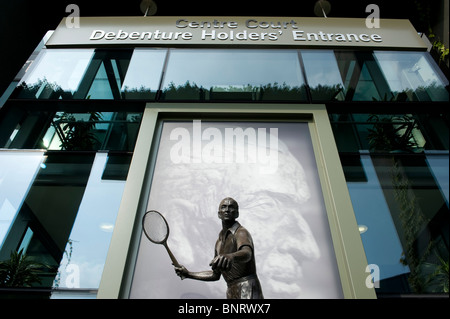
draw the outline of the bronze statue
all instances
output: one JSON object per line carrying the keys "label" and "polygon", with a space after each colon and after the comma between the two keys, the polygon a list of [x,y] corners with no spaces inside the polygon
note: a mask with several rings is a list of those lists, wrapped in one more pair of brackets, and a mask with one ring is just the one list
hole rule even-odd
{"label": "bronze statue", "polygon": [[210,265],[212,270],[197,272],[190,272],[182,265],[179,267],[175,266],[175,270],[178,276],[182,279],[187,278],[204,281],[215,281],[219,280],[222,274],[228,286],[227,293],[227,299],[263,299],[263,295],[260,283],[256,273],[255,257],[252,237],[248,231],[236,221],[239,215],[238,203],[233,198],[227,197],[220,202],[218,216],[222,221],[222,228],[215,246],[215,256]]}

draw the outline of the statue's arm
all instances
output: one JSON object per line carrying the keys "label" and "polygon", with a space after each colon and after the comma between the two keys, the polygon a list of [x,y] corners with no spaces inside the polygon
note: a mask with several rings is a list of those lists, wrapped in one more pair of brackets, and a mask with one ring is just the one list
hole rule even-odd
{"label": "statue's arm", "polygon": [[234,257],[234,259],[233,261],[237,263],[245,263],[251,260],[253,252],[250,246],[243,246],[237,252],[233,253]]}
{"label": "statue's arm", "polygon": [[235,263],[245,263],[251,260],[253,252],[250,246],[243,246],[237,251],[233,253],[221,255],[216,256],[210,264],[213,270],[218,271],[230,270],[234,262]]}
{"label": "statue's arm", "polygon": [[175,270],[178,276],[182,279],[188,278],[191,279],[203,281],[215,281],[219,280],[221,275],[220,272],[212,271],[214,270],[207,271],[195,272],[191,272],[188,270],[183,266],[179,267],[175,267]]}

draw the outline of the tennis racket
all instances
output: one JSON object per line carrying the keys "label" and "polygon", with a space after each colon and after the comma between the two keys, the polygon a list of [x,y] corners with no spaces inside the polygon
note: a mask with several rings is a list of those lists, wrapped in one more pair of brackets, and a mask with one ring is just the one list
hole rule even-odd
{"label": "tennis racket", "polygon": [[151,210],[146,212],[143,218],[142,223],[144,233],[148,239],[152,242],[156,244],[162,244],[166,249],[172,262],[175,267],[181,267],[173,254],[169,248],[167,244],[167,240],[169,235],[169,226],[166,220],[162,214],[155,210]]}

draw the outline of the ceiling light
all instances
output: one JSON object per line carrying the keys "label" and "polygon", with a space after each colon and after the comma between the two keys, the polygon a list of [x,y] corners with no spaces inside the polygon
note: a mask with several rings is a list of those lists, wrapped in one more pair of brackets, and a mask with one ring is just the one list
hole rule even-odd
{"label": "ceiling light", "polygon": [[328,1],[324,0],[318,0],[315,4],[314,8],[314,12],[316,16],[323,17],[327,18],[327,13],[328,15],[331,10],[331,5]]}
{"label": "ceiling light", "polygon": [[109,223],[103,223],[100,225],[100,229],[105,232],[112,232],[114,228],[114,225]]}
{"label": "ceiling light", "polygon": [[360,234],[361,234],[365,233],[368,229],[369,228],[365,225],[358,225],[358,227]]}
{"label": "ceiling light", "polygon": [[157,11],[157,7],[156,3],[152,0],[142,0],[140,5],[140,9],[144,16],[150,16],[155,15]]}

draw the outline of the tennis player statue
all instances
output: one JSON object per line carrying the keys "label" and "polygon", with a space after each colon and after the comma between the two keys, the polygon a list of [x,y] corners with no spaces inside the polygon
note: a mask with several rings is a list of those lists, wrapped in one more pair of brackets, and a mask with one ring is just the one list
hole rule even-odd
{"label": "tennis player statue", "polygon": [[218,281],[222,275],[227,283],[227,299],[263,299],[263,295],[260,283],[256,273],[254,249],[252,238],[248,231],[236,221],[239,215],[238,203],[233,198],[227,197],[220,202],[218,215],[222,222],[222,228],[215,246],[215,256],[210,265],[212,270],[197,272],[190,272],[183,266],[175,267],[176,274],[182,279],[187,278],[204,281]]}

